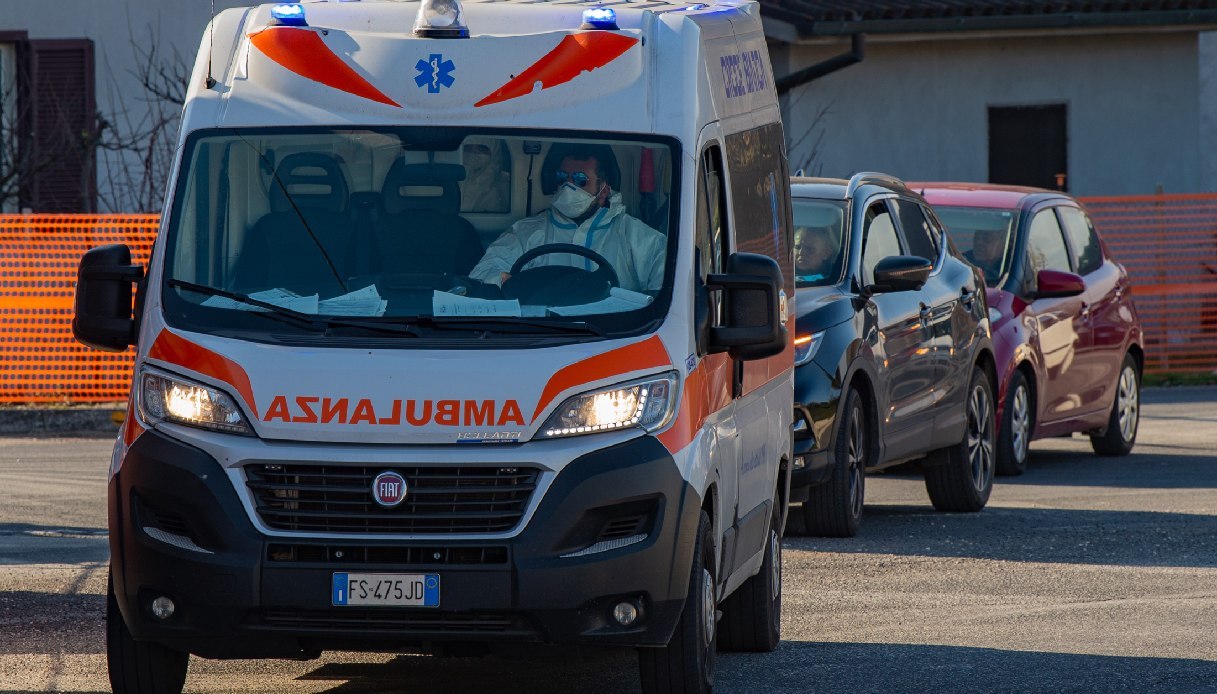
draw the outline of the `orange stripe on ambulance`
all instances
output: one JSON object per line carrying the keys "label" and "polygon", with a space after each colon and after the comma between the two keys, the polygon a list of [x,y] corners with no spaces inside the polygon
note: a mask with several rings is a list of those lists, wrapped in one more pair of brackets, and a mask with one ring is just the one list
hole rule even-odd
{"label": "orange stripe on ambulance", "polygon": [[277,395],[273,399],[262,421],[278,421],[298,423],[400,425],[404,422],[409,426],[420,427],[430,424],[445,426],[503,426],[507,424],[525,425],[520,408],[516,400],[506,400],[500,406],[495,400],[406,400],[396,399],[378,404],[369,399],[335,398],[315,396],[293,396]]}

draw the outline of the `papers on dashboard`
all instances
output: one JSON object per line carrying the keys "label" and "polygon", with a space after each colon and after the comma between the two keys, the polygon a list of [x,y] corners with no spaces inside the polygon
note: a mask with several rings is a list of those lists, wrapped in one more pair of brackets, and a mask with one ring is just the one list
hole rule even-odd
{"label": "papers on dashboard", "polygon": [[568,306],[550,307],[549,311],[554,315],[569,316],[614,313],[635,310],[649,305],[653,298],[645,294],[624,289],[618,287],[610,288],[610,295],[604,299],[592,303]]}
{"label": "papers on dashboard", "polygon": [[[371,285],[362,289],[353,291],[341,296],[320,300],[317,294],[302,296],[288,290],[278,288],[250,294],[249,298],[297,312],[312,315],[367,316],[382,316],[387,308],[387,301],[381,298],[375,286]],[[249,311],[265,311],[265,308],[220,296],[212,296],[202,302],[203,306]]]}
{"label": "papers on dashboard", "polygon": [[493,300],[474,298],[436,290],[433,294],[432,314],[436,317],[451,316],[496,317],[522,317],[521,305],[518,300]]}

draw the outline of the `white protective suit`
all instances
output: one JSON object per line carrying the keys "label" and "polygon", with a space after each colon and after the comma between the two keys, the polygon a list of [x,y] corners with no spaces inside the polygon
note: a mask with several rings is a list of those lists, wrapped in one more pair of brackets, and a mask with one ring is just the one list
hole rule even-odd
{"label": "white protective suit", "polygon": [[[626,213],[619,192],[609,196],[609,205],[578,226],[552,209],[517,222],[490,245],[482,259],[469,274],[471,278],[487,283],[501,284],[501,273],[509,272],[512,264],[527,251],[545,244],[566,243],[587,247],[603,256],[617,273],[622,288],[634,291],[658,290],[662,287],[666,245],[664,236],[644,223]],[[595,269],[593,262],[581,256],[555,253],[542,256],[526,265],[525,269],[542,265],[567,265]]]}

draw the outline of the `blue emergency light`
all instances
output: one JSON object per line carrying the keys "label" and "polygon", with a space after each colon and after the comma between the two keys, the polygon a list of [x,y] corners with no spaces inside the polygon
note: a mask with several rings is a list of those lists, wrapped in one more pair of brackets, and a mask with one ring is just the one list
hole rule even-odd
{"label": "blue emergency light", "polygon": [[271,8],[271,15],[280,25],[291,26],[307,26],[304,9],[302,5],[298,3],[286,3],[276,5]]}
{"label": "blue emergency light", "polygon": [[614,30],[618,30],[615,11],[610,8],[599,7],[590,9],[584,10],[582,14],[583,23],[580,29]]}

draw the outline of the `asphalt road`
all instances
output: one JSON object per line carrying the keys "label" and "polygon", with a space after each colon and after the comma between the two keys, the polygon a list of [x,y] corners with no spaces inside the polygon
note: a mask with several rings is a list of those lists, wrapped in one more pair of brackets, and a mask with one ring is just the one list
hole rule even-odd
{"label": "asphalt road", "polygon": [[[718,692],[1217,692],[1217,387],[1147,391],[1138,446],[1126,459],[1096,459],[1084,437],[1035,443],[1029,472],[1019,479],[1000,479],[987,509],[978,515],[934,513],[918,477],[883,475],[868,478],[866,515],[858,538],[836,541],[788,535],[784,558],[783,645],[768,655],[719,655]],[[104,488],[110,441],[95,439],[0,439],[0,691],[106,692],[103,618],[106,557]],[[634,655],[613,651],[573,657],[455,659],[342,653],[309,662],[192,661],[187,690],[193,692],[620,692],[636,691]]]}

